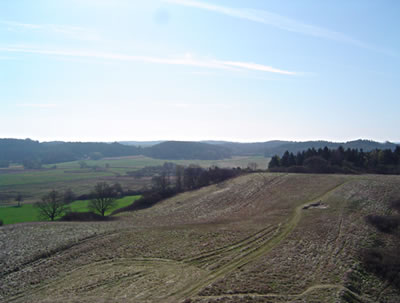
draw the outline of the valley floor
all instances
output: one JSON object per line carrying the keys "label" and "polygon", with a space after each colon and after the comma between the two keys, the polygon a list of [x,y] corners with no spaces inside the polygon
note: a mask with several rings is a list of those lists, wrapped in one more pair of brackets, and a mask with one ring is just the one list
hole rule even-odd
{"label": "valley floor", "polygon": [[98,223],[26,223],[0,227],[0,302],[268,302],[400,302],[400,291],[362,269],[359,258],[359,249],[369,247],[377,240],[390,241],[365,222],[367,214],[388,214],[388,202],[400,196],[400,176],[361,175],[357,176],[284,174],[255,173],[173,197],[145,210],[121,214],[118,221]]}

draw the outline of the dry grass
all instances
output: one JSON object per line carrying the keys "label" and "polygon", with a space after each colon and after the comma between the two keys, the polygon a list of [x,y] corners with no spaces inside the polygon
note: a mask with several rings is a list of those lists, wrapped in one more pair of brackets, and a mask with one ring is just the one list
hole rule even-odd
{"label": "dry grass", "polygon": [[[364,176],[252,174],[195,191],[185,193],[164,201],[149,209],[121,214],[119,221],[102,223],[60,223],[22,224],[0,228],[0,301],[11,302],[180,302],[189,299],[195,302],[399,302],[400,293],[361,269],[356,252],[361,247],[367,247],[377,240],[376,232],[364,220],[365,214],[387,214],[389,201],[400,196],[400,178],[396,176]],[[327,207],[303,209],[303,205],[321,201]]]}

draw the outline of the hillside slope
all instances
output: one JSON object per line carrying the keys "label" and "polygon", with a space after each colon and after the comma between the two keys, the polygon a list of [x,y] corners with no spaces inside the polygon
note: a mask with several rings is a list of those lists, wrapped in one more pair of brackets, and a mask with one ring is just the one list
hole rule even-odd
{"label": "hillside slope", "polygon": [[196,142],[172,141],[168,141],[146,148],[143,152],[148,156],[154,158],[176,160],[189,160],[193,159],[204,160],[214,160],[230,158],[232,154],[230,150],[221,146],[204,143]]}
{"label": "hillside slope", "polygon": [[130,213],[122,213],[119,221],[104,223],[51,223],[14,225],[0,228],[0,243],[4,243],[0,252],[0,301],[13,302],[234,302],[399,302],[400,291],[362,269],[359,261],[358,248],[370,246],[377,240],[390,241],[365,222],[364,215],[388,213],[388,202],[400,196],[400,176],[369,176],[265,174],[251,174],[195,191],[185,193],[161,202],[152,208]]}

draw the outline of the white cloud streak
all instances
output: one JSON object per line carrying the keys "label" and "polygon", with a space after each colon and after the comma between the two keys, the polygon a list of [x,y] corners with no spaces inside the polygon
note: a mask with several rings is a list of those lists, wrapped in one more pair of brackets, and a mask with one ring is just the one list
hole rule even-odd
{"label": "white cloud streak", "polygon": [[315,37],[322,38],[348,44],[367,49],[383,53],[390,55],[394,55],[393,52],[373,46],[344,34],[339,32],[334,31],[320,27],[303,23],[293,19],[274,13],[268,11],[243,8],[240,9],[211,4],[193,0],[163,0],[163,2],[172,4],[201,9],[214,12],[232,17],[269,25],[286,31],[293,32]]}
{"label": "white cloud streak", "polygon": [[94,30],[83,27],[73,26],[67,25],[45,24],[34,24],[24,23],[12,21],[0,20],[0,24],[4,25],[7,30],[12,31],[20,32],[29,31],[35,31],[67,36],[70,38],[81,40],[99,40],[100,38],[98,33]]}
{"label": "white cloud streak", "polygon": [[50,104],[42,103],[44,104],[37,103],[31,104],[33,103],[26,103],[22,104],[17,104],[18,107],[27,108],[35,108],[46,109],[55,108],[59,106],[56,104]]}
{"label": "white cloud streak", "polygon": [[23,53],[45,55],[53,56],[72,57],[87,58],[109,60],[113,60],[133,62],[138,62],[169,65],[177,65],[197,67],[202,68],[235,70],[247,70],[280,74],[285,75],[298,75],[299,73],[276,68],[270,66],[248,62],[242,62],[207,59],[196,59],[188,55],[178,58],[166,58],[129,55],[117,53],[110,53],[91,51],[59,50],[55,50],[22,46],[0,46],[0,51],[14,53]]}
{"label": "white cloud streak", "polygon": [[212,104],[207,104],[201,103],[203,104],[189,103],[171,103],[163,104],[165,103],[160,103],[157,105],[169,106],[184,109],[198,109],[202,108],[207,109],[213,108],[214,109],[228,109],[232,108],[232,105],[222,104],[210,103]]}

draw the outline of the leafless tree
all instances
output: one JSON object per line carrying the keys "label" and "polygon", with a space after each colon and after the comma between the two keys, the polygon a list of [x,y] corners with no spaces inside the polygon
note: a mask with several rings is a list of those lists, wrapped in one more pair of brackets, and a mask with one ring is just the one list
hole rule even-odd
{"label": "leafless tree", "polygon": [[255,171],[253,170],[257,170],[258,164],[255,162],[250,162],[249,164],[248,162],[248,167],[249,169]]}
{"label": "leafless tree", "polygon": [[15,199],[16,202],[17,200],[18,205],[17,203],[17,207],[20,207],[21,205],[22,200],[23,202],[23,197],[21,193],[18,193]]}
{"label": "leafless tree", "polygon": [[105,182],[98,182],[92,192],[93,197],[89,203],[89,209],[94,212],[96,212],[104,216],[107,211],[112,208],[116,205],[116,193],[114,187],[110,186]]}
{"label": "leafless tree", "polygon": [[68,209],[67,205],[64,203],[62,195],[58,192],[54,190],[51,191],[51,192],[46,195],[42,197],[42,201],[36,202],[35,205],[38,208],[40,217],[53,221],[58,217],[65,213]]}

